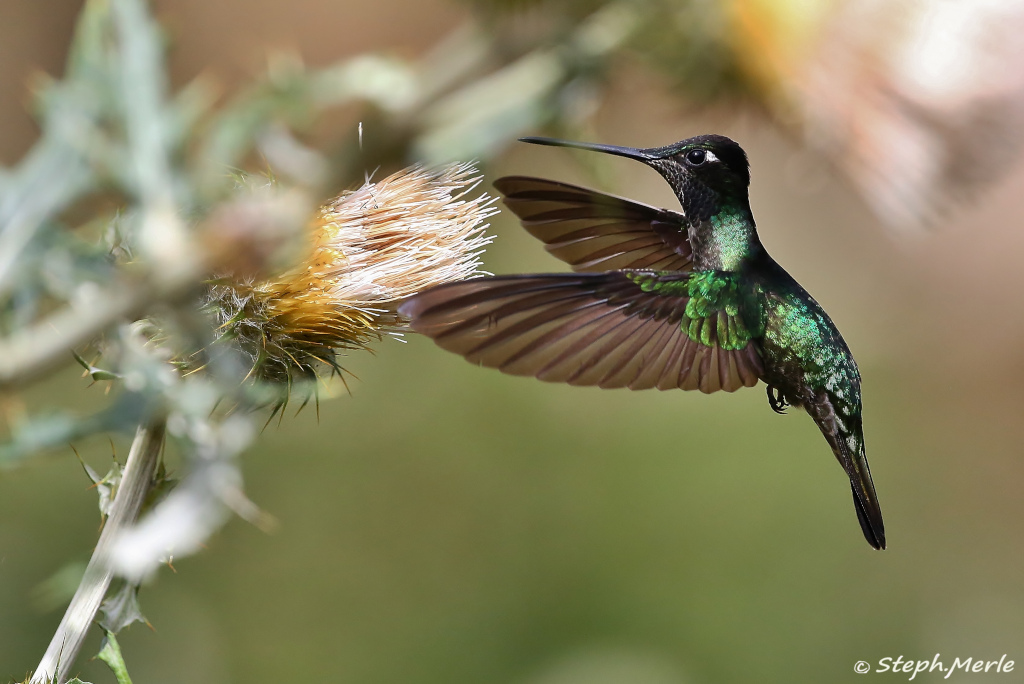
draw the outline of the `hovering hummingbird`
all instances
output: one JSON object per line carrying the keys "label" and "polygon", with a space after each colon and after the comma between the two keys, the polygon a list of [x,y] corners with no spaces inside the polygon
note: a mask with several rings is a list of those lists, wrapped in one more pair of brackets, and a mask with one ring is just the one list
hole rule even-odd
{"label": "hovering hummingbird", "polygon": [[511,374],[534,376],[545,381],[610,388],[733,391],[765,381],[770,408],[782,414],[787,406],[804,407],[814,420],[850,479],[857,516],[868,543],[876,549],[886,548],[882,518],[866,457],[862,426],[861,379],[851,351],[824,310],[767,252],[759,240],[748,199],[749,167],[745,151],[731,139],[717,135],[702,135],[660,148],[642,149],[529,137],[522,142],[584,149],[636,159],[658,171],[671,185],[681,204],[681,213],[559,182],[524,176],[503,177],[494,183],[507,205],[552,254],[571,265],[575,273],[490,276],[437,286],[409,299],[400,309],[413,329],[472,362]]}

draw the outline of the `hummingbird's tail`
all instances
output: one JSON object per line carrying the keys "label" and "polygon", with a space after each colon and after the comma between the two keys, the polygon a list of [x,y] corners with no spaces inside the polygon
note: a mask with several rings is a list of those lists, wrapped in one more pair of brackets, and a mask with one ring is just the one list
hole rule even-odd
{"label": "hummingbird's tail", "polygon": [[806,407],[832,448],[837,459],[846,472],[850,480],[856,512],[865,538],[873,548],[881,550],[886,548],[884,524],[865,451],[861,420],[859,410],[855,413],[841,402],[834,402],[825,392]]}
{"label": "hummingbird's tail", "polygon": [[[884,550],[886,545],[883,520],[876,500],[872,495],[873,507],[870,511],[861,500],[857,485],[851,479],[851,485],[856,512],[865,538],[872,547],[879,550]],[[870,480],[870,474],[867,475],[868,485],[873,496],[874,492],[873,485]]]}

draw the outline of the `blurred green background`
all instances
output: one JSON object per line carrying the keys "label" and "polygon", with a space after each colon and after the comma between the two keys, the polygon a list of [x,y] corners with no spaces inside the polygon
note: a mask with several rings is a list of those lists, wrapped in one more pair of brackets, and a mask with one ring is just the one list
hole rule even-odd
{"label": "blurred green background", "polygon": [[[271,534],[234,519],[203,552],[164,571],[141,595],[153,631],[136,624],[120,640],[136,683],[305,681],[703,684],[707,683],[864,681],[852,665],[885,657],[1016,659],[1020,666],[995,681],[1024,681],[1024,458],[1024,317],[1020,293],[1024,283],[1024,174],[1018,171],[926,234],[896,235],[884,229],[835,171],[757,114],[742,108],[685,108],[660,78],[629,64],[614,74],[592,123],[596,141],[651,147],[707,131],[733,136],[749,151],[752,167],[752,204],[766,248],[827,308],[856,354],[864,380],[867,451],[886,517],[889,550],[873,553],[860,536],[844,475],[808,416],[772,414],[760,387],[730,395],[610,391],[555,386],[478,369],[418,338],[347,358],[350,392],[269,426],[245,458],[248,495],[279,522]],[[418,55],[464,18],[465,8],[438,0],[383,0],[375,3],[165,0],[154,5],[171,30],[173,79],[180,83],[208,71],[227,84],[260,71],[272,48],[293,48],[315,65],[371,49]],[[69,449],[0,476],[0,677],[21,678],[36,665],[64,607],[48,604],[40,585],[70,561],[88,559],[98,526],[95,495]],[[36,135],[25,109],[25,82],[36,69],[59,73],[79,2],[6,0],[0,7],[0,160],[12,164]],[[524,173],[598,185],[608,191],[674,207],[674,198],[654,172],[621,159],[598,160],[600,182],[569,152],[520,146],[487,167],[487,174]],[[505,212],[495,220],[486,266],[495,273],[565,270]],[[87,406],[103,398],[70,368],[34,390],[30,400]],[[106,464],[111,445],[97,439],[74,445],[97,468]],[[86,681],[113,681],[100,664],[80,668]],[[955,674],[951,681],[989,681],[981,675]]]}

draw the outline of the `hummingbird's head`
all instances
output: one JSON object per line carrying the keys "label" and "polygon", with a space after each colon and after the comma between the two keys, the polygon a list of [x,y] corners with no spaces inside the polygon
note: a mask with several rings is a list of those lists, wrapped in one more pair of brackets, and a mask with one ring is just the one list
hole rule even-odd
{"label": "hummingbird's head", "polygon": [[747,207],[747,194],[750,178],[748,161],[745,152],[735,141],[723,136],[710,134],[693,137],[664,147],[643,149],[533,137],[521,138],[522,142],[578,148],[622,156],[640,161],[657,170],[673,187],[688,218],[694,222],[704,221],[728,206]]}

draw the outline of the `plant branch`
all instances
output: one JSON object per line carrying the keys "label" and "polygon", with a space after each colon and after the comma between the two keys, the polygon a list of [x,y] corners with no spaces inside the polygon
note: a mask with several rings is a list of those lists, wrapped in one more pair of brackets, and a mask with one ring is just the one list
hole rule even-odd
{"label": "plant branch", "polygon": [[172,297],[196,286],[200,273],[186,273],[163,288],[154,288],[150,283],[140,282],[110,288],[99,294],[92,306],[69,305],[28,328],[17,331],[5,339],[0,339],[0,388],[13,387],[38,378],[61,363],[70,360],[74,348],[90,341],[118,321],[135,318],[150,304],[161,299]]}
{"label": "plant branch", "polygon": [[154,304],[176,300],[195,291],[213,272],[240,264],[259,273],[306,221],[311,209],[307,196],[299,191],[283,191],[264,197],[252,197],[222,204],[193,233],[186,233],[176,219],[143,221],[142,237],[154,241],[153,233],[166,242],[152,245],[153,256],[115,283],[90,296],[87,302],[73,302],[40,321],[0,339],[0,389],[13,388],[35,379],[71,359],[74,348],[92,340],[119,321],[139,319]]}
{"label": "plant branch", "polygon": [[113,577],[109,562],[111,546],[124,530],[134,524],[150,489],[159,460],[165,434],[165,423],[161,418],[138,428],[127,461],[126,466],[108,517],[81,582],[37,669],[30,680],[31,684],[63,684],[67,679],[66,674],[74,663],[89,628],[99,608]]}

